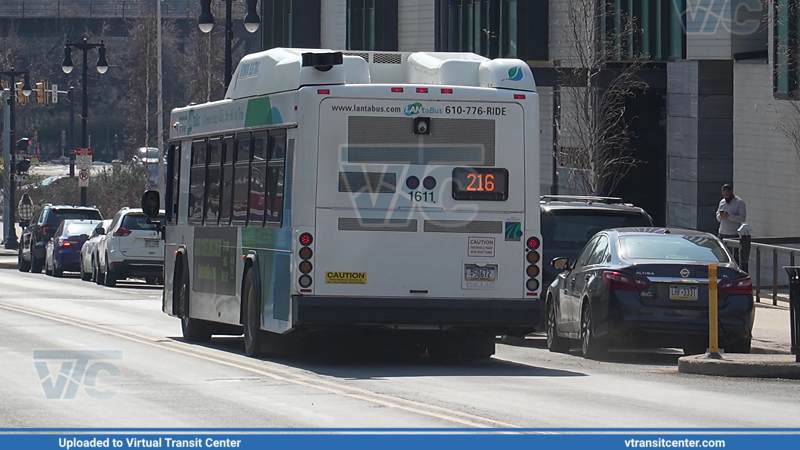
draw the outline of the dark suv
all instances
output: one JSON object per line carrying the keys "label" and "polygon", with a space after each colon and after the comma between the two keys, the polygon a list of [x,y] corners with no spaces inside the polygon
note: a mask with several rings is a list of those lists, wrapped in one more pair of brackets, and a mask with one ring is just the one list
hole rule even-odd
{"label": "dark suv", "polygon": [[44,267],[46,246],[52,235],[64,220],[102,220],[102,215],[98,209],[91,207],[72,206],[45,204],[35,212],[29,223],[20,223],[23,230],[20,240],[18,255],[18,267],[21,272],[27,272],[40,273]]}
{"label": "dark suv", "polygon": [[556,278],[559,274],[550,264],[551,260],[558,257],[566,257],[573,261],[589,240],[597,233],[605,229],[622,228],[654,227],[652,219],[642,208],[626,203],[621,198],[584,196],[541,196],[541,224],[543,259],[543,292]]}

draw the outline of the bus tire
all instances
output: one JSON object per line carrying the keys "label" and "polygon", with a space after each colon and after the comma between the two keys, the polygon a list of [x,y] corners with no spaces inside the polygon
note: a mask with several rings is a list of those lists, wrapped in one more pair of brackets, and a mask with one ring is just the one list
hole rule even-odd
{"label": "bus tire", "polygon": [[207,323],[198,319],[194,319],[189,316],[190,296],[190,284],[188,268],[182,258],[176,268],[175,278],[180,281],[177,292],[179,311],[179,315],[181,319],[182,333],[185,340],[189,342],[196,342],[198,343],[209,342],[211,338],[211,330]]}
{"label": "bus tire", "polygon": [[245,301],[243,323],[243,328],[245,351],[248,356],[253,357],[257,356],[261,352],[262,334],[260,325],[261,297],[261,293],[260,284],[257,278],[256,272],[252,267],[246,272],[243,293],[243,301]]}

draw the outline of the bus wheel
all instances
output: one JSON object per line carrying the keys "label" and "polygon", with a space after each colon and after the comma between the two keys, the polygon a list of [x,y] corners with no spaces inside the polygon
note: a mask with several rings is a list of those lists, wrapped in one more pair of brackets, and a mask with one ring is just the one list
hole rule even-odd
{"label": "bus wheel", "polygon": [[256,279],[255,271],[251,269],[246,272],[243,294],[243,299],[245,302],[243,322],[245,351],[248,356],[256,356],[260,353],[261,345],[260,313],[261,295],[258,283]]}
{"label": "bus wheel", "polygon": [[190,295],[189,276],[188,269],[185,264],[180,264],[180,273],[179,278],[181,282],[178,288],[178,295],[179,311],[181,319],[182,333],[185,340],[189,342],[208,342],[211,338],[211,333],[209,328],[206,323],[200,320],[189,318]]}

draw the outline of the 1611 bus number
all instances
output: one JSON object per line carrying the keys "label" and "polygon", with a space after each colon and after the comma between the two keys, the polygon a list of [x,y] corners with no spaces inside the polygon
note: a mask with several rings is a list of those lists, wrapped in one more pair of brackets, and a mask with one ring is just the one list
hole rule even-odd
{"label": "1611 bus number", "polygon": [[434,191],[422,191],[416,190],[418,191],[412,191],[408,192],[409,197],[410,201],[415,202],[426,202],[435,203]]}

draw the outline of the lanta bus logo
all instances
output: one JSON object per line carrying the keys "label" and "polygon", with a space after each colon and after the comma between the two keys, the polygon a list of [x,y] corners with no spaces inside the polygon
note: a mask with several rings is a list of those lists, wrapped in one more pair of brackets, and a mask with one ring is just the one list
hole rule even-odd
{"label": "lanta bus logo", "polygon": [[515,82],[523,80],[524,72],[521,66],[517,66],[508,70],[508,78],[503,79],[502,81],[513,81]]}
{"label": "lanta bus logo", "polygon": [[434,108],[427,108],[423,106],[420,102],[416,102],[407,106],[405,110],[405,116],[412,116],[420,114],[443,114],[443,110]]}

